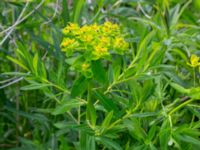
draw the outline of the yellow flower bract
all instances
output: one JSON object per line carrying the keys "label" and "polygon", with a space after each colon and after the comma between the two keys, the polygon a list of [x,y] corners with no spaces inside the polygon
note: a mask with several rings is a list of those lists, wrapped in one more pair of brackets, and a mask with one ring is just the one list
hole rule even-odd
{"label": "yellow flower bract", "polygon": [[95,46],[93,53],[94,56],[98,59],[104,56],[109,55],[108,50],[107,48],[101,45],[96,45],[98,46]]}
{"label": "yellow flower bract", "polygon": [[76,24],[70,23],[68,26],[63,29],[63,33],[65,34],[69,34],[70,32],[73,33],[71,32],[76,33],[79,31],[80,27],[79,28],[78,24]]}
{"label": "yellow flower bract", "polygon": [[62,41],[61,46],[62,50],[65,51],[66,49],[64,48],[72,48],[76,41],[75,40],[75,39],[66,38]]}
{"label": "yellow flower bract", "polygon": [[194,68],[198,66],[200,66],[200,62],[199,61],[200,59],[197,55],[193,54],[192,54],[190,58],[190,63],[186,63],[189,65]]}

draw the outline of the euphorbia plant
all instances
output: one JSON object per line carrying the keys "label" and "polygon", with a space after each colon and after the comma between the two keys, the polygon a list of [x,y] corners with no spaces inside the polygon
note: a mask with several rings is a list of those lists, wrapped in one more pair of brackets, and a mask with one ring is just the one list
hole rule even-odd
{"label": "euphorbia plant", "polygon": [[[125,55],[129,50],[129,43],[125,39],[124,35],[125,35],[119,25],[109,22],[105,22],[104,24],[98,25],[97,24],[85,25],[81,27],[77,24],[71,23],[62,30],[64,37],[60,46],[62,50],[66,55],[66,61],[71,67],[71,71],[76,73],[75,80],[72,87],[71,94],[72,97],[78,97],[86,99],[87,103],[86,108],[86,122],[93,131],[95,135],[99,136],[104,133],[107,129],[109,125],[113,115],[113,109],[117,110],[117,105],[113,102],[105,97],[102,93],[106,91],[111,80],[109,77],[109,72],[106,71],[115,60],[119,56]],[[97,122],[98,116],[96,115],[96,111],[102,111],[102,109],[109,114],[102,123],[102,128]],[[103,100],[103,107],[97,103],[99,103],[98,99]],[[98,106],[103,108],[100,109],[99,110]]]}

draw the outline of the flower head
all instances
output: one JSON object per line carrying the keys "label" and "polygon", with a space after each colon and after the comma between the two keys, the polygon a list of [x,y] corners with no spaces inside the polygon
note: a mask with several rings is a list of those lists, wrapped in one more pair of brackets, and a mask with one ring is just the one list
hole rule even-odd
{"label": "flower head", "polygon": [[74,23],[70,23],[69,25],[62,30],[63,34],[66,35],[71,33],[75,34],[75,35],[79,33],[79,29],[80,29],[79,25]]}
{"label": "flower head", "polygon": [[78,45],[78,43],[74,40],[76,39],[65,38],[62,42],[60,46],[61,46],[62,50],[63,51],[67,51],[68,49],[72,49],[77,47]]}
{"label": "flower head", "polygon": [[98,44],[100,45],[98,45],[94,47],[94,51],[92,52],[95,57],[94,59],[98,59],[105,56],[108,56],[109,54],[107,47],[103,47],[105,46]]}
{"label": "flower head", "polygon": [[99,27],[96,23],[90,26],[93,31],[98,32],[99,32],[100,28],[100,25]]}
{"label": "flower head", "polygon": [[200,65],[199,59],[200,61],[200,59],[197,55],[193,54],[192,54],[190,58],[190,63],[187,63],[188,65],[194,68]]}
{"label": "flower head", "polygon": [[61,47],[67,47],[74,43],[76,41],[73,39],[67,38],[63,40],[61,44]]}
{"label": "flower head", "polygon": [[116,37],[114,41],[114,45],[113,43],[114,47],[114,48],[118,53],[122,53],[128,49],[129,45],[128,44],[124,39],[125,38],[120,37]]}
{"label": "flower head", "polygon": [[93,36],[90,34],[85,34],[83,35],[81,40],[87,43],[89,43],[93,40]]}
{"label": "flower head", "polygon": [[110,22],[105,22],[102,26],[102,30],[103,34],[111,36],[115,36],[120,34],[120,29],[118,25],[116,24],[114,24]]}
{"label": "flower head", "polygon": [[[79,63],[81,60],[80,66],[79,64],[78,70],[85,73],[86,75],[91,74],[90,64],[92,60],[96,60],[104,58],[104,59],[108,59],[111,55],[111,53],[114,54],[124,54],[125,50],[127,50],[129,45],[128,44],[124,39],[119,26],[118,25],[108,21],[103,24],[99,25],[98,24],[84,25],[81,28],[78,24],[74,23],[71,23],[63,29],[64,38],[60,46],[61,46],[62,51],[66,52],[66,56],[73,56],[71,55],[78,56],[80,52],[82,55],[80,60],[78,59]],[[76,69],[76,66],[74,62],[74,66]],[[79,52],[77,53],[75,55],[75,52]]]}
{"label": "flower head", "polygon": [[100,38],[100,43],[106,47],[109,47],[111,44],[111,39],[109,37],[105,36],[104,36]]}

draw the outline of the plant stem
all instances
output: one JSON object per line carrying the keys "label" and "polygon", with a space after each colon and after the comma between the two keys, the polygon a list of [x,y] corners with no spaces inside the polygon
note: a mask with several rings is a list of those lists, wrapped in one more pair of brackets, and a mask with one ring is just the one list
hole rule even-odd
{"label": "plant stem", "polygon": [[60,86],[53,83],[47,80],[41,80],[44,82],[51,85],[52,86],[64,92],[65,93],[70,94],[70,92],[68,90],[61,87]]}
{"label": "plant stem", "polygon": [[[81,115],[81,106],[79,106],[78,109],[78,115],[77,122],[78,120],[78,125],[80,125]],[[81,136],[80,133],[80,129],[78,132],[78,137],[80,141]]]}
{"label": "plant stem", "polygon": [[135,78],[135,76],[133,77],[131,77],[127,79],[121,80],[124,76],[127,71],[133,67],[134,67],[134,65],[137,59],[137,56],[131,63],[128,67],[129,68],[127,68],[122,72],[124,73],[121,73],[116,81],[112,81],[114,82],[110,84],[107,89],[104,93],[105,94],[109,93],[113,86],[117,85],[115,84],[120,84],[121,83],[129,80],[133,78]]}
{"label": "plant stem", "polygon": [[193,101],[195,100],[193,99],[189,99],[191,100],[186,101],[175,108],[171,111],[170,110],[169,115],[171,115],[175,112],[183,107]]}
{"label": "plant stem", "polygon": [[195,68],[193,68],[193,72],[194,84],[194,88],[195,86],[195,79],[196,81],[195,72]]}
{"label": "plant stem", "polygon": [[107,130],[111,129],[111,128],[125,119],[129,118],[132,114],[134,112],[135,112],[140,105],[140,103],[138,103],[135,108],[130,112],[132,113],[128,113],[128,112],[121,118],[117,120],[109,126]]}

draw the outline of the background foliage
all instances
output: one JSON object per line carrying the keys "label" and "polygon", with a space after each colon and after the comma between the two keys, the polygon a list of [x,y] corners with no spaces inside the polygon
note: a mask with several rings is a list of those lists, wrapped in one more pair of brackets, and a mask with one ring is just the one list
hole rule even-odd
{"label": "background foliage", "polygon": [[[200,57],[200,0],[95,0],[73,0],[0,0],[0,7],[0,107],[0,149],[25,150],[65,150],[70,149],[93,150],[97,149],[134,150],[178,149],[193,150],[200,148],[200,110],[199,106],[200,92],[200,74],[199,65],[192,68],[189,64],[192,53]],[[101,24],[107,20],[118,24],[124,32],[126,41],[131,45],[124,56],[113,54],[110,60],[101,59],[92,63],[93,79],[88,79],[70,68],[73,60],[65,56],[60,47],[63,36],[61,30],[70,22],[77,23],[81,25],[97,23]]]}

